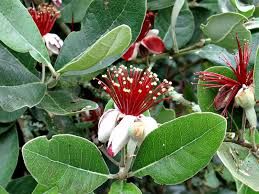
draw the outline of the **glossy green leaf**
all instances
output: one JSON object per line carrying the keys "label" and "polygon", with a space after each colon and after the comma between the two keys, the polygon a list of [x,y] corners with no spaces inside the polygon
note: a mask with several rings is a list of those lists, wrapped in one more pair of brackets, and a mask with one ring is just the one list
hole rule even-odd
{"label": "glossy green leaf", "polygon": [[58,115],[64,115],[77,113],[85,111],[97,109],[99,107],[98,106],[95,102],[88,100],[83,99],[75,96],[71,93],[67,91],[61,90],[59,91],[48,91],[48,92],[45,96],[41,102],[37,107],[45,110],[53,114]]}
{"label": "glossy green leaf", "polygon": [[255,60],[254,69],[254,82],[255,92],[255,96],[256,100],[259,100],[259,47],[258,45],[256,52]]}
{"label": "glossy green leaf", "polygon": [[[74,32],[70,33],[66,39],[59,55],[56,62],[55,67],[56,69],[60,69],[82,54],[89,48],[99,39],[110,31],[119,26],[124,24],[131,28],[132,38],[132,42],[136,40],[137,37],[140,32],[143,21],[145,16],[146,10],[146,0],[114,0],[104,4],[103,0],[94,0],[90,5],[86,12],[85,16],[81,23],[81,30],[78,32]],[[121,52],[119,55],[106,58],[87,70],[75,72],[67,72],[66,75],[80,75],[89,74],[104,68],[108,66],[118,59],[122,54]]]}
{"label": "glossy green leaf", "polygon": [[36,187],[37,183],[33,178],[32,176],[26,176],[19,178],[15,179],[8,183],[6,190],[11,194],[31,194],[35,187]]}
{"label": "glossy green leaf", "polygon": [[49,57],[48,52],[45,46],[40,33],[37,27],[32,18],[27,10],[20,1],[1,0],[0,5],[0,21],[1,25],[0,38],[1,41],[14,50],[20,52],[29,52],[33,58],[42,63],[50,64],[50,60]]}
{"label": "glossy green leaf", "polygon": [[225,66],[226,64],[224,60],[223,59],[225,56],[230,62],[231,60],[231,65],[232,63],[234,67],[235,65],[234,56],[227,51],[226,49],[219,46],[213,44],[209,44],[200,49],[195,52],[195,54],[199,55],[201,58],[206,59],[210,61],[214,64],[222,65]]}
{"label": "glossy green leaf", "polygon": [[105,60],[106,58],[113,57],[120,54],[128,47],[131,40],[131,30],[128,26],[124,25],[122,25],[117,27],[110,31],[98,40],[90,47],[84,52],[63,67],[57,72],[63,73],[69,71],[80,71],[88,69],[99,63],[101,61]]}
{"label": "glossy green leaf", "polygon": [[4,188],[0,186],[0,194],[8,194],[8,193]]}
{"label": "glossy green leaf", "polygon": [[148,135],[142,144],[136,157],[136,159],[133,165],[133,175],[140,177],[147,175],[149,175],[156,180],[154,181],[161,184],[177,184],[186,180],[194,175],[209,163],[209,162],[224,139],[226,128],[226,120],[222,116],[212,113],[193,113],[173,120],[162,125]]}
{"label": "glossy green leaf", "polygon": [[0,154],[1,158],[0,163],[0,185],[4,187],[7,185],[11,178],[14,171],[15,170],[18,158],[19,151],[18,138],[17,134],[16,129],[14,126],[12,129],[0,135]]}
{"label": "glossy green leaf", "polygon": [[237,194],[259,194],[259,192],[257,192],[248,187],[248,186],[237,180],[236,181]]}
{"label": "glossy green leaf", "polygon": [[72,135],[56,135],[49,140],[45,137],[38,137],[26,143],[22,150],[24,160],[27,168],[31,174],[37,181],[40,184],[47,187],[53,187],[57,186],[59,191],[63,194],[69,194],[73,193],[84,194],[92,191],[105,182],[108,178],[108,168],[104,161],[100,152],[96,146],[88,140]]}
{"label": "glossy green leaf", "polygon": [[[85,15],[86,13],[86,11],[93,0],[63,0],[62,2],[62,6],[60,10],[61,12],[61,19],[66,23],[72,23],[72,21],[76,23],[81,21]],[[73,16],[73,20],[72,18]]]}
{"label": "glossy green leaf", "polygon": [[176,0],[148,0],[147,3],[148,5],[148,9],[151,10],[158,10],[170,7],[174,5],[175,1]]}
{"label": "glossy green leaf", "polygon": [[255,10],[255,6],[253,5],[246,5],[242,3],[238,0],[231,0],[232,5],[234,5],[237,9],[239,13],[246,17],[251,17],[253,14]]}
{"label": "glossy green leaf", "polygon": [[112,183],[111,188],[109,192],[109,194],[142,194],[141,190],[135,185],[132,183],[127,183],[123,181],[116,181]]}
{"label": "glossy green leaf", "polygon": [[230,13],[225,13],[214,15],[208,18],[208,21],[206,25],[201,25],[201,28],[203,32],[207,37],[211,39],[213,43],[228,49],[236,49],[236,33],[237,33],[242,45],[245,41],[250,41],[251,39],[251,32],[245,28],[246,27],[242,24],[248,19],[240,14],[229,12]]}
{"label": "glossy green leaf", "polygon": [[252,189],[256,191],[259,191],[259,186],[258,182],[259,176],[259,169],[258,160],[249,149],[233,143],[228,142],[224,142],[221,146],[217,152],[219,157],[225,166],[226,166],[233,176],[233,177],[237,179],[248,186]]}
{"label": "glossy green leaf", "polygon": [[[24,107],[32,107],[39,103],[42,99],[45,93],[46,89],[46,85],[40,82],[40,81],[35,75],[30,72],[10,53],[5,47],[0,44],[0,78],[1,76],[0,83],[0,106],[3,111],[13,112],[20,109]],[[10,117],[14,117],[18,115],[23,110],[19,110],[21,111],[8,116],[7,119]]]}
{"label": "glossy green leaf", "polygon": [[0,122],[5,123],[11,122],[14,121],[20,117],[26,110],[26,108],[24,108],[17,110],[13,112],[9,112],[3,111],[0,107]]}
{"label": "glossy green leaf", "polygon": [[168,109],[163,106],[162,106],[161,110],[157,113],[158,114],[154,116],[156,117],[154,117],[157,122],[161,124],[163,124],[164,123],[172,120],[175,119],[175,111],[172,109]]}

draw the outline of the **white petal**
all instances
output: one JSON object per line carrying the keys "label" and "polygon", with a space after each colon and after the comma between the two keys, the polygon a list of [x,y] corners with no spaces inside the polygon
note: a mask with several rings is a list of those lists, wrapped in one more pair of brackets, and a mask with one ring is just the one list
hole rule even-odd
{"label": "white petal", "polygon": [[145,137],[155,129],[158,128],[158,124],[155,119],[154,119],[151,117],[142,116],[140,119],[144,124],[145,126],[144,133],[144,137]]}
{"label": "white petal", "polygon": [[159,34],[159,30],[157,29],[151,29],[153,30],[149,30],[149,31],[146,36],[146,37],[149,36],[157,36]]}
{"label": "white petal", "polygon": [[58,55],[62,46],[63,46],[63,41],[58,35],[51,33],[47,33],[47,34],[43,36],[44,41],[50,53],[50,54],[54,54],[53,53]]}
{"label": "white petal", "polygon": [[111,154],[110,155],[114,156],[128,143],[129,137],[129,129],[132,125],[136,119],[136,117],[131,115],[126,115],[114,129],[111,134],[108,144],[108,149],[109,149]]}
{"label": "white petal", "polygon": [[56,5],[54,6],[60,7],[62,4],[62,0],[52,0],[52,2]]}
{"label": "white petal", "polygon": [[107,142],[110,136],[112,131],[115,127],[118,115],[119,115],[119,111],[117,110],[111,109],[107,111],[102,115],[102,116],[99,121],[98,126],[98,139],[99,141],[104,143]]}

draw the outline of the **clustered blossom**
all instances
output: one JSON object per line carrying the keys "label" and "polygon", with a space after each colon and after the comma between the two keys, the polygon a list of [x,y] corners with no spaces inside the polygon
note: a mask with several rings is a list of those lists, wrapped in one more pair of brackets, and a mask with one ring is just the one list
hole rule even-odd
{"label": "clustered blossom", "polygon": [[63,44],[63,42],[58,35],[51,33],[49,33],[53,27],[56,20],[60,15],[59,11],[58,11],[54,5],[45,3],[43,3],[39,5],[37,10],[34,8],[29,8],[28,10],[37,26],[49,51],[50,53],[59,54],[59,52]]}
{"label": "clustered blossom", "polygon": [[218,92],[214,100],[214,105],[216,110],[223,109],[222,115],[227,116],[227,110],[229,106],[233,103],[235,98],[239,91],[252,87],[253,83],[253,70],[248,71],[248,67],[251,51],[247,42],[242,47],[238,38],[236,36],[238,47],[238,52],[235,57],[236,67],[235,69],[229,60],[225,59],[227,66],[230,67],[234,74],[236,79],[233,79],[217,73],[204,71],[197,73],[199,79],[205,82],[201,85],[211,88],[219,88]]}
{"label": "clustered blossom", "polygon": [[165,46],[162,40],[158,35],[159,31],[156,29],[152,29],[152,27],[154,23],[155,16],[153,12],[147,12],[146,15],[141,31],[136,41],[129,48],[123,56],[122,58],[127,61],[135,60],[138,54],[138,53],[143,57],[147,56],[150,53],[156,54],[160,54],[164,52],[165,48]]}
{"label": "clustered blossom", "polygon": [[105,144],[108,140],[108,154],[112,156],[116,155],[128,142],[130,138],[134,138],[140,142],[153,130],[158,126],[156,121],[151,117],[144,116],[143,113],[155,104],[167,99],[162,97],[165,94],[171,89],[171,82],[164,80],[158,85],[159,80],[156,74],[149,71],[133,67],[128,70],[125,66],[121,65],[119,68],[113,67],[107,70],[107,74],[102,76],[102,80],[98,80],[98,82],[111,97],[116,105],[115,109],[111,109],[104,113],[99,122],[98,139]]}

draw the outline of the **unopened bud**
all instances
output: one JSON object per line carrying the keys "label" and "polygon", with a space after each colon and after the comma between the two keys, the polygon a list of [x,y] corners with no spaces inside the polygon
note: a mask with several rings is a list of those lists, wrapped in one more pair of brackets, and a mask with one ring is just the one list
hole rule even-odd
{"label": "unopened bud", "polygon": [[248,87],[244,85],[243,86],[238,92],[235,97],[235,101],[236,105],[237,105],[243,108],[245,112],[246,116],[247,119],[250,125],[250,127],[255,128],[256,128],[257,122],[257,118],[256,113],[254,107],[256,103],[254,93],[254,89],[253,85],[251,85]]}
{"label": "unopened bud", "polygon": [[248,87],[244,85],[243,86],[238,92],[235,97],[235,101],[236,105],[241,107],[245,109],[249,108],[254,107],[256,103],[255,100],[254,91],[254,87],[251,85]]}

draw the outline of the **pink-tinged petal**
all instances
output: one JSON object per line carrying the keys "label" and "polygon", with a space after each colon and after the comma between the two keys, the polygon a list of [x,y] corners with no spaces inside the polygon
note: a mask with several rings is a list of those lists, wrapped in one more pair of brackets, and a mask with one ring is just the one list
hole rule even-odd
{"label": "pink-tinged petal", "polygon": [[108,141],[113,129],[114,129],[116,124],[119,113],[119,111],[117,110],[112,109],[107,111],[102,115],[102,116],[99,121],[98,126],[98,139],[99,141],[104,143]]}
{"label": "pink-tinged petal", "polygon": [[131,115],[126,115],[114,129],[111,134],[108,144],[108,154],[113,157],[114,156],[128,143],[129,137],[129,129],[132,125],[136,119],[136,117]]}
{"label": "pink-tinged petal", "polygon": [[139,49],[139,43],[133,43],[129,48],[124,54],[122,57],[125,61],[130,61],[136,59]]}
{"label": "pink-tinged petal", "polygon": [[160,54],[164,52],[165,50],[165,46],[161,38],[157,36],[148,36],[144,38],[141,42],[142,45],[149,50],[149,52],[153,53],[154,54]]}

